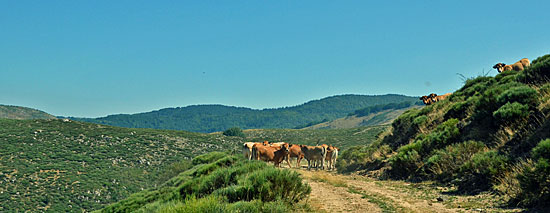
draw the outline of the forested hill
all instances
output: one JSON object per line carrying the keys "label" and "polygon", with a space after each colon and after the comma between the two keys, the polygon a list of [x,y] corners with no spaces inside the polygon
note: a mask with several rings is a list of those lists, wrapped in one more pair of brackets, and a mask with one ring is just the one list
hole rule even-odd
{"label": "forested hill", "polygon": [[408,101],[413,102],[417,102],[419,98],[401,95],[390,94],[386,95],[339,95],[311,101],[297,106],[271,109],[264,109],[260,110],[241,107],[226,106],[220,105],[198,105],[174,108],[168,108],[150,112],[127,115],[129,114],[110,115],[106,117],[96,118],[70,118],[76,120],[123,127],[183,130],[198,132],[211,132],[222,131],[231,127],[239,127],[245,129],[268,128],[293,128],[343,117],[356,110],[375,105],[393,103],[400,103]]}
{"label": "forested hill", "polygon": [[21,120],[26,119],[55,119],[55,117],[45,112],[34,109],[24,107],[16,106],[0,105],[0,118],[17,119]]}

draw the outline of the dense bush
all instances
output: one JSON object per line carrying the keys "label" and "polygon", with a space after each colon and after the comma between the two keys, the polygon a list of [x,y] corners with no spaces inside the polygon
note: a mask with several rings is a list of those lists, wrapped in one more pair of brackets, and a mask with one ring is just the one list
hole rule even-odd
{"label": "dense bush", "polygon": [[244,137],[242,138],[246,137],[246,136],[242,130],[243,129],[241,129],[237,127],[233,127],[228,129],[223,132],[223,135],[227,136],[231,136]]}
{"label": "dense bush", "polygon": [[508,162],[509,161],[507,157],[498,153],[496,150],[491,150],[486,152],[480,152],[474,155],[471,160],[465,163],[459,168],[459,172],[457,174],[459,177],[458,186],[460,191],[470,193],[475,193],[483,191],[490,189],[496,179],[507,170]]}
{"label": "dense bush", "polygon": [[487,147],[483,143],[475,141],[469,141],[460,143],[447,146],[445,149],[436,150],[432,156],[428,159],[425,165],[425,171],[434,176],[438,180],[443,182],[447,182],[453,179],[455,175],[459,170],[462,165],[470,160],[474,154],[478,153],[487,149]]}
{"label": "dense bush", "polygon": [[508,102],[493,113],[493,116],[501,122],[511,122],[522,118],[526,118],[529,114],[529,108],[527,105],[516,102],[512,103]]}
{"label": "dense bush", "polygon": [[535,161],[535,165],[531,167],[526,168],[523,172],[518,175],[519,183],[520,181],[521,192],[518,198],[518,203],[529,206],[550,206],[550,181],[549,177],[550,171],[550,139],[547,139],[540,142],[532,151],[533,160]]}
{"label": "dense bush", "polygon": [[147,212],[266,212],[287,212],[292,209],[295,204],[306,197],[312,191],[308,184],[303,183],[299,173],[289,170],[281,170],[260,161],[249,161],[240,156],[226,155],[220,158],[220,153],[212,153],[200,156],[193,160],[194,167],[181,173],[156,189],[147,190],[133,195],[127,199],[111,205],[102,210],[106,212],[132,212],[136,211]]}
{"label": "dense bush", "polygon": [[421,175],[419,172],[421,167],[424,165],[424,161],[433,150],[442,148],[456,141],[460,135],[460,132],[457,126],[459,120],[455,119],[449,119],[440,125],[433,131],[427,135],[422,134],[417,137],[414,142],[403,146],[398,149],[396,154],[390,158],[391,172],[394,177],[402,178],[406,178],[412,175]]}
{"label": "dense bush", "polygon": [[533,60],[533,61],[531,66],[525,70],[518,76],[518,80],[525,83],[536,84],[541,84],[550,82],[550,55],[546,55]]}
{"label": "dense bush", "polygon": [[501,104],[516,102],[524,104],[531,106],[536,106],[538,99],[538,94],[536,90],[528,86],[524,85],[516,87],[514,87],[506,90],[498,96],[496,100],[497,100],[498,104],[503,105]]}

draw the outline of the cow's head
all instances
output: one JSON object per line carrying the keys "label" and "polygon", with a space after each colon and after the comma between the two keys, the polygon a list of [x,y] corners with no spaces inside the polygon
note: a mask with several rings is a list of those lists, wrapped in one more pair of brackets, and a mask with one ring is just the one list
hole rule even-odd
{"label": "cow's head", "polygon": [[289,144],[288,143],[284,143],[281,148],[281,150],[285,150],[283,151],[288,152],[290,151],[289,148]]}
{"label": "cow's head", "polygon": [[434,93],[430,93],[428,97],[431,99],[432,103],[434,103],[438,101],[436,98],[438,95]]}
{"label": "cow's head", "polygon": [[269,145],[269,142],[268,141],[264,141],[263,144],[265,146]]}
{"label": "cow's head", "polygon": [[504,70],[504,66],[507,64],[502,63],[498,63],[492,67],[494,68],[495,70],[496,68],[499,73],[503,71]]}
{"label": "cow's head", "polygon": [[430,105],[432,103],[432,99],[430,97],[426,96],[422,96],[421,98],[420,96],[420,100],[422,100],[425,105]]}

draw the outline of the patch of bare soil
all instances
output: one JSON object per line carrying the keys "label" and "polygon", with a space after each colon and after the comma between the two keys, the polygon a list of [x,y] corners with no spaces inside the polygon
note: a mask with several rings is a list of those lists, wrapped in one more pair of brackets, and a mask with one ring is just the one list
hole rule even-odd
{"label": "patch of bare soil", "polygon": [[308,182],[312,189],[309,199],[306,202],[314,208],[322,211],[331,212],[381,212],[381,209],[375,204],[371,203],[367,200],[362,198],[362,195],[348,192],[347,187],[337,187],[325,182],[317,181],[313,181],[310,176],[309,180],[306,175],[311,172],[304,171],[302,170],[307,182]]}
{"label": "patch of bare soil", "polygon": [[[503,209],[471,207],[467,207],[461,202],[462,198],[448,197],[440,193],[437,187],[423,185],[421,186],[401,181],[383,181],[368,177],[355,175],[343,175],[325,171],[307,170],[303,169],[296,169],[310,185],[313,188],[308,202],[312,207],[321,211],[332,212],[438,212],[518,212],[511,209]],[[453,204],[462,204],[462,207]]]}

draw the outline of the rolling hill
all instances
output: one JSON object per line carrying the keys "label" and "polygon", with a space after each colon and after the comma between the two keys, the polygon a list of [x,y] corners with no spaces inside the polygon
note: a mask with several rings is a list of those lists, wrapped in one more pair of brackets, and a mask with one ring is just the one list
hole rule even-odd
{"label": "rolling hill", "polygon": [[179,131],[123,128],[71,121],[56,120],[18,120],[0,119],[0,212],[27,211],[47,211],[60,212],[89,210],[96,209],[125,197],[132,193],[151,187],[171,176],[166,171],[172,167],[177,166],[177,162],[211,151],[233,151],[242,140],[238,138]]}
{"label": "rolling hill", "polygon": [[72,120],[83,121],[122,127],[183,130],[203,133],[221,131],[233,127],[239,127],[243,129],[288,128],[304,127],[308,124],[332,120],[343,117],[356,110],[375,105],[392,103],[413,102],[418,102],[417,97],[412,97],[400,95],[339,95],[312,101],[297,106],[271,109],[265,109],[259,110],[241,107],[237,107],[218,105],[197,105],[178,108],[168,108],[150,112],[128,115],[130,114],[111,115],[99,118],[77,118],[71,117]]}
{"label": "rolling hill", "polygon": [[56,119],[56,117],[45,112],[38,110],[25,107],[16,106],[0,105],[0,118],[15,119],[21,119],[19,120],[28,119]]}
{"label": "rolling hill", "polygon": [[375,140],[378,134],[388,128],[387,126],[375,126],[346,129],[323,130],[263,129],[246,130],[247,138],[223,136],[220,132],[208,134],[183,131],[115,127],[97,124],[60,119],[42,120],[24,120],[0,119],[0,212],[27,211],[51,211],[56,212],[79,211],[91,211],[126,198],[131,194],[157,186],[187,168],[186,161],[198,155],[215,151],[221,151],[240,154],[240,144],[245,141],[283,141],[306,144],[329,143],[344,148],[354,145],[365,145]]}
{"label": "rolling hill", "polygon": [[388,125],[392,123],[396,118],[404,112],[410,109],[419,108],[424,105],[420,102],[415,103],[411,102],[396,103],[398,104],[393,103],[381,105],[377,105],[357,110],[345,117],[336,119],[331,121],[323,122],[318,124],[310,125],[303,129],[332,129],[353,128],[363,126],[367,126]]}

